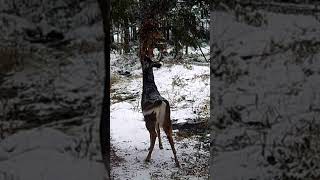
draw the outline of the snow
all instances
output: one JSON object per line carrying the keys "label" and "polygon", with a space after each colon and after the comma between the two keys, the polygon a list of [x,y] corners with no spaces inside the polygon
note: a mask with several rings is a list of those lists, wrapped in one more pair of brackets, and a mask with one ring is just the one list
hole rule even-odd
{"label": "snow", "polygon": [[[144,161],[148,153],[148,149],[150,144],[149,133],[146,128],[140,105],[142,89],[142,69],[138,66],[134,66],[131,72],[134,76],[128,77],[123,76],[118,77],[122,81],[117,81],[112,85],[111,92],[111,101],[110,114],[111,142],[117,156],[124,159],[117,165],[112,162],[112,174],[115,179],[170,179],[174,177],[182,177],[188,179],[208,179],[208,171],[200,168],[206,169],[209,156],[209,152],[202,147],[197,150],[196,146],[200,143],[197,136],[183,139],[177,137],[178,130],[174,130],[174,140],[178,158],[182,167],[181,169],[175,167],[172,150],[164,132],[161,130],[161,137],[164,149],[160,150],[157,139],[152,155],[150,163],[145,163]],[[161,95],[169,101],[171,109],[171,118],[174,124],[196,123],[199,118],[206,119],[209,113],[209,66],[187,65],[170,65],[165,63],[160,69],[154,69],[155,82]],[[119,76],[117,70],[122,57],[116,54],[111,54],[111,71],[113,77]],[[134,99],[124,100],[118,100],[112,97],[121,96],[125,97],[129,95],[133,95]],[[131,60],[123,62],[123,64],[131,64]],[[198,168],[198,172],[189,173]]]}
{"label": "snow", "polygon": [[21,131],[11,136],[0,142],[0,179],[6,178],[25,180],[33,179],[34,180],[42,179],[51,180],[59,179],[63,180],[66,179],[71,180],[69,179],[87,180],[92,178],[95,179],[103,179],[105,173],[103,164],[78,158],[73,151],[75,145],[72,137],[61,132],[50,128],[40,128],[27,131]]}
{"label": "snow", "polygon": [[[148,137],[148,133],[145,130],[144,122],[142,113],[140,113],[136,111],[134,111],[134,107],[130,103],[123,102],[114,104],[110,107],[111,112],[110,115],[111,123],[110,121],[111,133],[112,140],[124,142],[123,144],[117,144],[120,148],[124,149],[128,146],[125,142],[136,142],[135,146],[136,144],[139,148],[139,145],[145,141],[145,137]],[[144,144],[142,144],[142,147],[144,147]]]}
{"label": "snow", "polygon": [[[12,40],[14,47],[18,41],[18,49],[30,54],[23,55],[23,66],[19,72],[10,72],[10,77],[0,86],[6,90],[12,90],[17,93],[11,97],[0,102],[3,109],[0,116],[6,120],[3,126],[7,132],[0,132],[6,138],[0,142],[0,179],[18,179],[22,180],[55,179],[102,179],[104,175],[103,164],[99,162],[100,156],[98,137],[98,116],[100,109],[103,76],[103,36],[102,25],[96,1],[81,2],[77,4],[71,1],[50,1],[46,0],[41,3],[31,0],[22,3],[5,0],[1,3],[0,10],[15,9],[14,11],[4,11],[0,18],[0,25],[1,39],[6,40],[2,45],[6,46]],[[112,99],[111,126],[112,124],[111,136],[117,155],[124,158],[125,162],[113,168],[113,175],[120,179],[148,179],[152,178],[161,179],[177,178],[181,175],[187,179],[207,179],[208,170],[207,165],[209,156],[208,143],[200,142],[201,136],[195,135],[187,138],[183,138],[177,135],[180,131],[174,129],[174,136],[177,150],[182,169],[176,168],[172,159],[173,154],[164,133],[162,133],[163,144],[165,149],[160,151],[156,146],[150,163],[146,165],[143,161],[146,156],[149,138],[139,105],[141,93],[141,67],[135,54],[126,55],[127,63],[117,63],[124,56],[116,54],[111,54],[111,64],[118,64],[111,68],[113,78],[118,76],[115,72],[128,68],[134,77],[128,78],[123,78],[113,86],[115,94],[135,96],[135,98],[121,101],[116,98]],[[174,65],[166,64],[162,69],[155,70],[156,80],[161,93],[172,103],[172,118],[178,125],[187,122],[193,123],[197,120],[208,120],[209,102],[209,67],[190,65]],[[54,29],[62,33],[70,44],[64,44],[61,49],[49,46],[53,44],[32,43],[24,39],[26,29],[35,30],[38,26],[44,34]],[[190,57],[196,57],[200,51],[190,49]],[[208,45],[204,44],[201,48],[208,57]],[[94,52],[85,52],[87,44]],[[8,117],[12,113],[20,116]],[[14,3],[19,9],[14,8]],[[71,7],[70,11],[64,10]],[[12,127],[14,132],[9,132]]]}
{"label": "snow", "polygon": [[[157,179],[168,179],[172,173],[175,173],[179,171],[175,166],[173,159],[173,154],[167,139],[162,130],[161,135],[164,149],[160,150],[158,146],[158,142],[157,140],[153,151],[150,163],[145,163],[144,160],[148,154],[149,140],[149,134],[145,126],[143,119],[142,113],[135,111],[133,106],[128,103],[121,102],[111,105],[111,115],[110,113],[111,122],[110,126],[112,143],[115,147],[118,156],[124,157],[125,164],[112,168],[112,173],[115,180],[120,179],[151,179],[151,177],[158,173],[162,176]],[[175,147],[177,151],[177,155],[183,168],[188,165],[182,161],[182,154],[194,151],[192,145],[194,140],[189,140],[185,142],[189,145],[189,148],[182,149],[182,144],[175,140]],[[198,179],[207,179],[204,177],[198,177]]]}
{"label": "snow", "polygon": [[199,46],[198,48],[188,47],[188,53],[191,54],[202,55],[201,50],[202,50],[202,51],[205,55],[209,55],[210,51],[210,47],[207,45],[203,45],[205,46],[200,48],[202,49],[200,50]]}
{"label": "snow", "polygon": [[[192,69],[188,69],[182,65],[174,65],[170,67],[164,66],[159,69],[154,69],[155,82],[161,95],[165,98],[168,99],[171,104],[172,112],[172,119],[177,120],[180,122],[185,122],[189,119],[194,119],[198,117],[203,117],[203,112],[198,109],[204,108],[207,101],[209,101],[209,94],[210,90],[209,85],[209,66],[199,66],[191,65]],[[142,78],[133,79],[127,84],[118,84],[113,87],[121,89],[125,89],[129,92],[139,92],[139,99],[140,99],[142,87]],[[199,110],[200,115],[193,113],[193,110]],[[140,70],[138,75],[142,76],[142,72]],[[206,75],[202,80],[201,75]],[[140,102],[141,101],[137,101],[136,104]]]}

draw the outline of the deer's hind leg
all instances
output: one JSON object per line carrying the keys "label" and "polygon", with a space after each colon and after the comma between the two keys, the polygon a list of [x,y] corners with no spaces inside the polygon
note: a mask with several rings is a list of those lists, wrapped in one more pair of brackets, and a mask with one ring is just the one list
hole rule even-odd
{"label": "deer's hind leg", "polygon": [[149,162],[151,157],[152,152],[154,148],[155,143],[157,135],[155,127],[156,125],[156,120],[154,112],[153,114],[146,116],[145,117],[146,127],[149,132],[150,136],[150,143],[149,152],[145,160],[147,162]]}
{"label": "deer's hind leg", "polygon": [[175,162],[177,167],[180,167],[179,161],[178,161],[175,148],[174,145],[174,143],[172,135],[173,134],[172,130],[172,126],[170,116],[170,109],[168,108],[167,107],[165,122],[163,126],[163,128],[166,134],[172,150],[174,156]]}
{"label": "deer's hind leg", "polygon": [[157,134],[159,142],[159,148],[162,149],[163,149],[163,146],[161,140],[160,129],[160,125],[159,124],[156,125],[157,127],[156,126],[157,130]]}
{"label": "deer's hind leg", "polygon": [[174,143],[172,135],[172,128],[167,126],[164,126],[164,130],[166,134],[172,150],[174,156],[175,162],[177,167],[180,167],[179,161],[178,161],[175,148],[174,145]]}

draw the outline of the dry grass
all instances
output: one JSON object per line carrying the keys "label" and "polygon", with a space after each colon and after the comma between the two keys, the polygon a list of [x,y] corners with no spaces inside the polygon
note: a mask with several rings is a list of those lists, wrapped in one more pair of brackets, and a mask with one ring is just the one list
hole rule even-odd
{"label": "dry grass", "polygon": [[195,135],[193,132],[183,131],[180,131],[176,132],[176,140],[179,141],[180,141],[186,138],[190,138]]}
{"label": "dry grass", "polygon": [[117,153],[118,149],[116,148],[111,144],[110,151],[110,159],[112,163],[112,166],[114,167],[121,166],[119,165],[125,161],[125,159],[124,158],[117,155]]}
{"label": "dry grass", "polygon": [[120,81],[120,77],[114,74],[111,74],[110,81],[110,91],[111,93],[115,92],[115,89],[112,88],[113,85],[118,83]]}
{"label": "dry grass", "polygon": [[110,84],[111,86],[119,82],[120,81],[120,77],[115,74],[112,74],[110,80]]}

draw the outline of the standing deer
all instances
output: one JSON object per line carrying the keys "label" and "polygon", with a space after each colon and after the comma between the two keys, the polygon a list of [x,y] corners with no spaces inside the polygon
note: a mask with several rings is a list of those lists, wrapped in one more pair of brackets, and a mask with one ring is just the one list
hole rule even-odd
{"label": "standing deer", "polygon": [[155,143],[157,136],[159,140],[159,149],[164,149],[161,142],[160,129],[162,127],[167,136],[173,152],[175,161],[177,167],[180,167],[177,157],[172,136],[172,125],[170,117],[170,107],[169,103],[166,99],[161,96],[154,81],[154,77],[153,70],[154,67],[160,68],[161,64],[158,62],[153,62],[149,57],[145,56],[142,62],[143,76],[143,89],[141,103],[142,111],[144,116],[145,124],[146,122],[146,127],[150,134],[150,143],[149,152],[145,161],[149,163],[151,156]]}

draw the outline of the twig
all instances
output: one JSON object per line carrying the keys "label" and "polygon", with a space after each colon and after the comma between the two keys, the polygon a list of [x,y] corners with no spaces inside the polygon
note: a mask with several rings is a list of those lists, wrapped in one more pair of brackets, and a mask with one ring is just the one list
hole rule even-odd
{"label": "twig", "polygon": [[206,61],[207,63],[208,61],[203,52],[199,44],[198,45],[198,46],[203,56]]}

